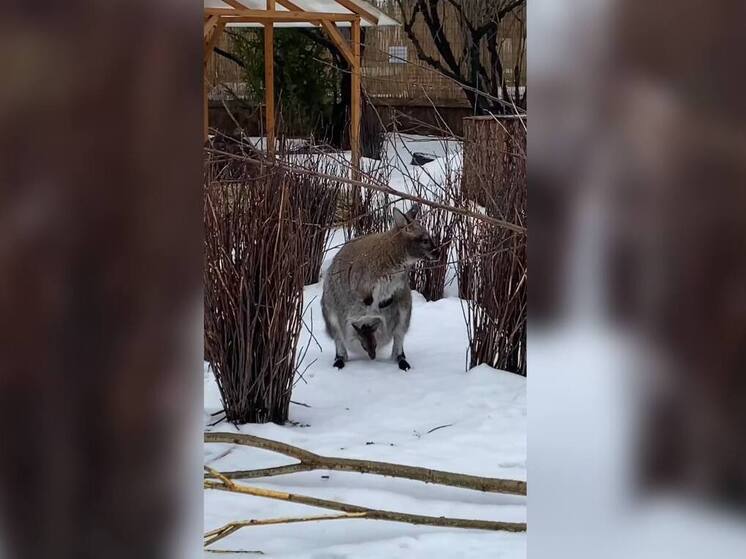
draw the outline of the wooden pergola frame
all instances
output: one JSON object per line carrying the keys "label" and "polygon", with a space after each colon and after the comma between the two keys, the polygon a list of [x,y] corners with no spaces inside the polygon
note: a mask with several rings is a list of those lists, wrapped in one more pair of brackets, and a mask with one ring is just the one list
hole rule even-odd
{"label": "wooden pergola frame", "polygon": [[[352,13],[317,12],[305,10],[290,0],[266,0],[266,9],[250,9],[238,0],[221,0],[231,8],[204,8],[204,65],[205,83],[204,106],[204,138],[207,139],[209,122],[208,107],[207,64],[214,48],[226,25],[233,23],[261,23],[264,29],[265,93],[265,119],[268,154],[273,155],[275,147],[274,42],[274,24],[284,22],[306,23],[323,28],[331,40],[339,49],[351,67],[351,104],[350,127],[351,162],[353,169],[359,169],[360,153],[361,89],[361,62],[360,58],[361,20],[365,20],[373,25],[378,24],[378,16],[349,0],[333,0]],[[352,38],[349,42],[343,37],[336,22],[346,22],[350,24]],[[286,10],[276,10],[277,3]]]}

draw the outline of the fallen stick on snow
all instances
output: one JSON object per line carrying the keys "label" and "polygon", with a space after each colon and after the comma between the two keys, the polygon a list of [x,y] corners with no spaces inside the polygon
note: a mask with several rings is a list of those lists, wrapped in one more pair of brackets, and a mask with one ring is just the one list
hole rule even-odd
{"label": "fallen stick on snow", "polygon": [[[217,471],[207,468],[216,479],[204,479],[204,489],[213,489],[262,497],[340,511],[346,513],[361,513],[349,518],[363,518],[399,522],[420,525],[500,531],[519,532],[526,531],[526,523],[507,522],[427,516],[375,509],[323,499],[237,484]],[[248,527],[253,524],[243,524]]]}
{"label": "fallen stick on snow", "polygon": [[238,555],[242,554],[249,555],[264,555],[263,551],[255,550],[246,550],[216,549],[207,549],[203,550],[207,553],[218,554],[234,554]]}
{"label": "fallen stick on snow", "polygon": [[242,528],[250,526],[255,526],[285,524],[305,522],[347,519],[364,517],[367,513],[344,513],[346,514],[316,516],[285,518],[280,518],[239,521],[231,522],[219,528],[210,531],[204,534],[204,546],[208,546],[217,541],[224,538]]}
{"label": "fallen stick on snow", "polygon": [[251,435],[221,432],[204,433],[204,443],[230,443],[250,446],[279,453],[297,459],[300,463],[272,468],[253,470],[221,472],[226,479],[245,479],[272,476],[319,469],[328,470],[348,471],[408,479],[430,483],[476,490],[526,496],[526,482],[522,481],[491,478],[376,461],[322,456],[291,445]]}

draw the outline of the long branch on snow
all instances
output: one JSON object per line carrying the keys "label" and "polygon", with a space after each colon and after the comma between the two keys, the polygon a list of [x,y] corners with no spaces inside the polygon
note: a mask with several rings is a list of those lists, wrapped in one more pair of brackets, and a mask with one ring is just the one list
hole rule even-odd
{"label": "long branch on snow", "polygon": [[220,479],[205,479],[204,484],[205,489],[212,489],[244,494],[291,502],[349,513],[365,513],[353,517],[399,522],[420,525],[425,525],[458,528],[516,532],[522,532],[526,530],[526,523],[520,523],[427,516],[375,509],[324,499],[254,487],[240,485],[213,470],[212,475]]}
{"label": "long branch on snow", "polygon": [[326,470],[351,471],[413,480],[436,484],[490,492],[503,493],[526,496],[526,481],[510,480],[477,476],[384,462],[365,460],[322,456],[297,447],[276,441],[246,434],[219,432],[204,433],[204,443],[225,443],[245,445],[271,451],[297,459],[301,463],[265,469],[225,472],[220,474],[228,479],[245,479],[321,469]]}

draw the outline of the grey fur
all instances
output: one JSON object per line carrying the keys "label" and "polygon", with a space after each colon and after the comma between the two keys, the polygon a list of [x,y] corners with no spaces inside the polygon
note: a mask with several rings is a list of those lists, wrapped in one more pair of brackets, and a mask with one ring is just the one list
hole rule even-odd
{"label": "grey fur", "polygon": [[336,352],[334,365],[341,368],[348,359],[348,348],[360,346],[373,360],[377,348],[393,340],[392,359],[396,360],[403,371],[410,367],[404,356],[403,340],[410,324],[412,300],[408,274],[410,266],[419,260],[434,258],[434,246],[430,235],[416,219],[419,207],[415,205],[405,214],[394,208],[394,226],[389,231],[365,236],[348,242],[336,255],[325,277],[321,304],[327,331],[335,341]]}

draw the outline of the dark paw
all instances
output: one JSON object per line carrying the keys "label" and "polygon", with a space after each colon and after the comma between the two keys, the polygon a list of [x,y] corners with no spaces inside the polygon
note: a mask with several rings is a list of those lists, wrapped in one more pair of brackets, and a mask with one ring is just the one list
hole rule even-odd
{"label": "dark paw", "polygon": [[363,299],[364,304],[368,306],[372,305],[373,301],[373,297],[372,295],[368,295],[367,297]]}
{"label": "dark paw", "polygon": [[399,368],[403,371],[408,371],[411,367],[410,365],[404,357],[400,357],[399,359],[398,357],[398,364]]}
{"label": "dark paw", "polygon": [[338,355],[335,359],[333,366],[339,369],[340,369],[344,368],[345,364],[344,360],[340,357]]}

